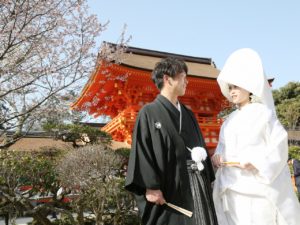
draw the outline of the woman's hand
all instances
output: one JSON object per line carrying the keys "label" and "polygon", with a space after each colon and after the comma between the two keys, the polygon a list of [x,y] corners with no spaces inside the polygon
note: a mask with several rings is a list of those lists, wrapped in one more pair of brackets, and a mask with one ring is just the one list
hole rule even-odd
{"label": "woman's hand", "polygon": [[212,157],[212,162],[214,166],[218,168],[222,166],[223,160],[221,155],[219,154],[214,154]]}
{"label": "woman's hand", "polygon": [[237,167],[241,169],[243,169],[251,171],[256,172],[258,171],[256,167],[252,164],[248,162],[242,164],[241,163],[239,164],[235,164],[229,165],[227,166]]}
{"label": "woman's hand", "polygon": [[161,191],[160,190],[156,190],[148,189],[147,188],[145,196],[148,201],[153,203],[161,205],[165,204],[166,201],[165,200]]}

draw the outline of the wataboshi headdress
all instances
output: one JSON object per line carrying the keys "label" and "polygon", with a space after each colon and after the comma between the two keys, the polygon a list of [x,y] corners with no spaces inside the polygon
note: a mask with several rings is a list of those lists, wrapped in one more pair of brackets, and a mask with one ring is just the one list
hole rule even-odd
{"label": "wataboshi headdress", "polygon": [[232,101],[229,92],[229,84],[235,85],[240,87],[248,91],[254,95],[254,97],[264,104],[274,112],[275,112],[274,102],[273,100],[271,88],[265,75],[261,59],[257,52],[249,48],[243,48],[238,50],[237,50],[230,55],[227,60],[217,79],[223,95],[230,101]]}

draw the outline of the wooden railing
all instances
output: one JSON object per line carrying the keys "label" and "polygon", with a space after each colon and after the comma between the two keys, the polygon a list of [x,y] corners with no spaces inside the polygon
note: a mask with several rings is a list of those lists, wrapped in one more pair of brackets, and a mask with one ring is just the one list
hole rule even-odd
{"label": "wooden railing", "polygon": [[[119,141],[125,141],[129,144],[131,144],[131,137],[134,126],[135,121],[138,113],[138,108],[128,108],[122,112],[117,116],[111,120],[108,124],[103,127],[102,130],[107,132],[111,134],[114,140]],[[219,132],[222,121],[221,119],[214,117],[205,117],[195,116],[199,124],[205,140],[207,146],[212,153],[217,145],[218,141]]]}

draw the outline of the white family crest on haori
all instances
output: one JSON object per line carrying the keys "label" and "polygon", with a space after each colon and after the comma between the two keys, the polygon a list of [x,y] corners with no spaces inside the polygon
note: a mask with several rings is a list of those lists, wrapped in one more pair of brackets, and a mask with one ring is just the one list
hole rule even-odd
{"label": "white family crest on haori", "polygon": [[160,129],[161,129],[161,123],[159,122],[155,122],[155,128]]}
{"label": "white family crest on haori", "polygon": [[195,160],[195,162],[197,165],[198,170],[201,171],[205,168],[204,167],[202,163],[202,161],[203,161],[207,158],[207,154],[206,150],[202,147],[195,147],[191,149],[187,147],[187,148],[191,153],[191,157],[194,162]]}

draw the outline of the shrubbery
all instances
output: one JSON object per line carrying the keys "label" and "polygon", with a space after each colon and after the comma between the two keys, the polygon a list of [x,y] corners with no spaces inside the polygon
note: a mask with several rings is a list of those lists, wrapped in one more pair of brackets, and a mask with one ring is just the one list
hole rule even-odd
{"label": "shrubbery", "polygon": [[106,132],[100,130],[100,129],[92,127],[86,125],[76,124],[61,124],[51,123],[47,123],[43,125],[43,129],[48,132],[53,134],[54,138],[60,139],[67,142],[71,142],[75,143],[77,141],[75,140],[80,140],[84,138],[83,135],[85,135],[89,139],[88,143],[93,144],[99,144],[97,143],[107,144],[111,143],[112,139],[111,135]]}
{"label": "shrubbery", "polygon": [[[135,202],[132,195],[124,189],[124,185],[125,179],[123,166],[128,153],[124,154],[119,151],[115,152],[102,144],[96,145],[88,145],[84,147],[66,151],[53,149],[47,152],[24,152],[0,151],[0,159],[2,163],[0,165],[0,190],[4,193],[0,202],[0,208],[4,209],[4,202],[7,210],[9,210],[11,217],[20,215],[25,212],[34,218],[33,224],[45,225],[52,224],[79,224],[83,225],[91,224],[104,225],[123,224],[134,225],[140,223],[135,207]],[[51,200],[38,205],[32,200],[38,196],[51,196]],[[46,217],[53,211],[59,212],[63,219],[51,221]],[[90,212],[96,217],[93,219],[84,218],[83,212]]]}

